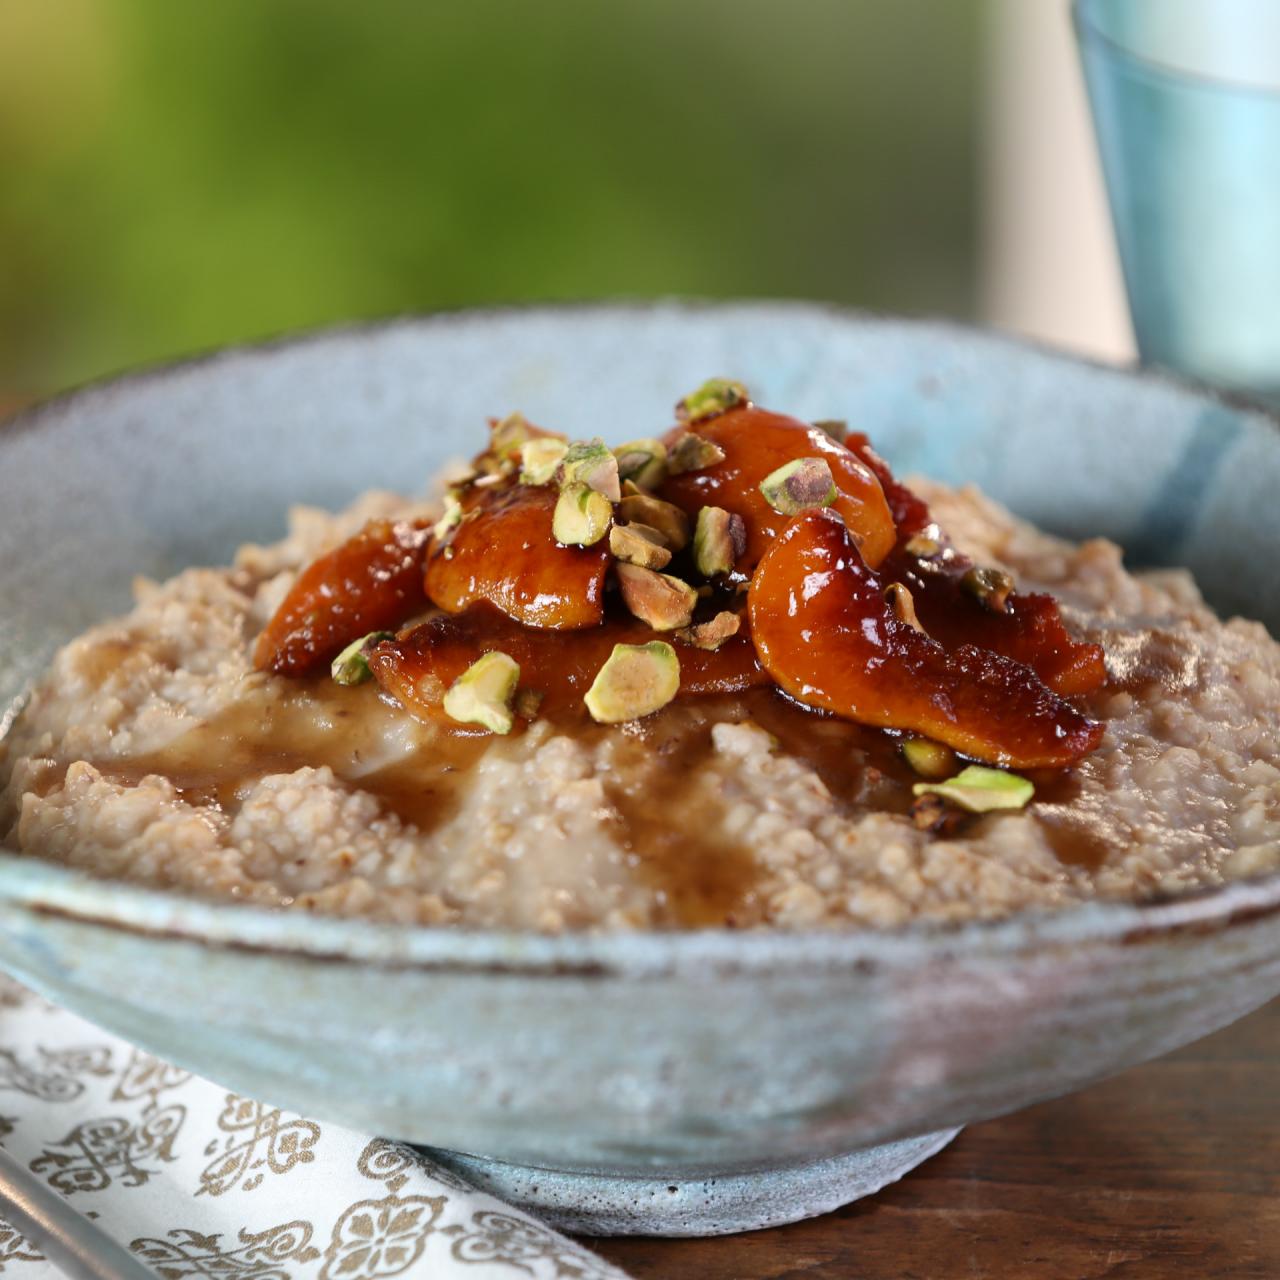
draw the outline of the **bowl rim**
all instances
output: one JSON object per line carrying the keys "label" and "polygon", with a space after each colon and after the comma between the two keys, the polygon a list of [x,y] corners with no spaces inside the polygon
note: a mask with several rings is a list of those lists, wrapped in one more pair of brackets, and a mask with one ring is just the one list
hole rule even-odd
{"label": "bowl rim", "polygon": [[[852,970],[864,974],[959,958],[972,959],[1077,947],[1086,941],[1128,947],[1175,935],[1215,933],[1280,914],[1280,871],[1170,897],[1131,901],[1094,900],[1062,908],[960,922],[916,921],[888,928],[853,926],[814,931],[727,930],[580,932],[549,935],[531,931],[388,923],[286,912],[233,901],[210,900],[103,878],[0,848],[0,903],[35,920],[60,920],[138,935],[259,953],[396,968],[538,975],[663,976],[680,973],[759,974]],[[238,343],[92,380],[0,418],[0,444],[105,394],[123,394],[201,369],[344,339],[368,339],[465,322],[481,323],[580,315],[615,319],[660,314],[723,317],[801,314],[850,324],[961,337],[1155,386],[1239,412],[1280,431],[1280,415],[1246,398],[1166,372],[1105,363],[1026,338],[947,319],[899,316],[827,303],[785,299],[664,299],[541,303],[441,310],[289,332],[252,342]]]}

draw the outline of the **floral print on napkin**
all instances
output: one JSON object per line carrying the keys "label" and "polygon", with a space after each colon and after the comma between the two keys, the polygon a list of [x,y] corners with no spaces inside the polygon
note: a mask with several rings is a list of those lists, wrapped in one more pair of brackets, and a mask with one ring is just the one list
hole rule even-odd
{"label": "floral print on napkin", "polygon": [[[179,1068],[166,1064],[0,977],[0,1146],[167,1280],[375,1280],[468,1277],[472,1280],[627,1280],[624,1274],[574,1242],[435,1165],[415,1149],[299,1117],[232,1093]],[[0,1276],[7,1280],[57,1280],[59,1274],[31,1242],[0,1220]]]}

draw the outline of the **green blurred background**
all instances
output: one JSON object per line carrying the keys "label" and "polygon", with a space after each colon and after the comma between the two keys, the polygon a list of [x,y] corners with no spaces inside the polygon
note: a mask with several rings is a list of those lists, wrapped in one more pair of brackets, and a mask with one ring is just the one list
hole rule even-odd
{"label": "green blurred background", "polygon": [[325,0],[0,0],[0,395],[35,395],[133,364],[289,329],[356,318],[477,303],[621,295],[804,296],[897,310],[968,314],[973,310],[979,0],[451,0],[422,4]]}

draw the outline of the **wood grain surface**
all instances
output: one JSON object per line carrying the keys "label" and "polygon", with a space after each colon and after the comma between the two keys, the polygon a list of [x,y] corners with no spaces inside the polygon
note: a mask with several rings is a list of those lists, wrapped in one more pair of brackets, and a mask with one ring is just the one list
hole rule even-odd
{"label": "wood grain surface", "polygon": [[621,1239],[588,1242],[639,1280],[776,1280],[815,1276],[868,1280],[1170,1280],[1182,1277],[1243,1280],[1278,1280],[1280,1268],[1280,1000],[1223,1032],[1088,1090],[965,1130],[946,1151],[876,1197],[819,1219],[741,1236],[691,1241]]}

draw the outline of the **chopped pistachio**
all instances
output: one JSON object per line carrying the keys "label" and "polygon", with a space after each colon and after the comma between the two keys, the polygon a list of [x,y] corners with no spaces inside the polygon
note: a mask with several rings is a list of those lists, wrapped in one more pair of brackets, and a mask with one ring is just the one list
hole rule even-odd
{"label": "chopped pistachio", "polygon": [[578,441],[570,444],[559,465],[557,476],[562,489],[579,484],[601,494],[611,502],[617,502],[621,497],[618,462],[612,451],[597,437],[589,441]]}
{"label": "chopped pistachio", "polygon": [[1030,780],[1005,771],[972,764],[949,780],[938,782],[923,782],[913,785],[913,795],[935,794],[969,812],[978,813],[1007,809],[1022,809],[1034,796],[1034,785]]}
{"label": "chopped pistachio", "polygon": [[736,381],[723,378],[711,378],[676,404],[676,417],[680,422],[694,423],[715,417],[739,405],[748,403],[749,395],[744,385]]}
{"label": "chopped pistachio", "polygon": [[665,537],[668,546],[674,554],[687,546],[690,539],[690,524],[688,516],[681,508],[646,494],[636,493],[623,495],[618,509],[620,517],[629,524],[641,523],[656,529]]}
{"label": "chopped pistachio", "polygon": [[483,472],[490,474],[508,473],[513,469],[516,457],[522,447],[532,436],[530,426],[522,414],[515,412],[500,420],[490,420],[490,441],[487,450],[476,459],[476,465]]}
{"label": "chopped pistachio", "polygon": [[829,465],[823,458],[808,457],[794,460],[775,470],[760,483],[760,491],[773,508],[783,515],[794,515],[808,509],[826,507],[834,502],[837,492]]}
{"label": "chopped pistachio", "polygon": [[639,718],[657,711],[675,698],[680,684],[679,662],[674,647],[662,641],[653,641],[643,645],[616,644],[609,658],[598,672],[584,699],[588,711],[598,723],[618,723]]}
{"label": "chopped pistachio", "polygon": [[667,537],[661,530],[639,521],[631,521],[627,527],[635,533],[654,544],[665,548],[667,544]]}
{"label": "chopped pistachio", "polygon": [[607,497],[583,484],[571,484],[560,492],[553,514],[553,534],[561,544],[586,546],[593,545],[605,536],[609,529],[614,509]]}
{"label": "chopped pistachio", "polygon": [[565,441],[552,437],[536,437],[526,442],[521,450],[521,463],[520,482],[529,485],[540,485],[548,483],[555,477],[557,470],[569,447]]}
{"label": "chopped pistachio", "polygon": [[746,539],[745,524],[740,516],[714,506],[706,506],[699,509],[693,539],[693,551],[696,568],[705,578],[726,574],[733,570],[737,557],[745,551]]}
{"label": "chopped pistachio", "polygon": [[937,554],[941,547],[940,541],[927,533],[922,532],[912,536],[905,545],[905,550],[910,554],[919,558],[928,558]]}
{"label": "chopped pistachio", "polygon": [[667,451],[662,441],[652,438],[644,438],[625,443],[613,450],[617,462],[620,479],[646,489],[653,489],[659,486],[667,475]]}
{"label": "chopped pistachio", "polygon": [[673,555],[665,546],[665,540],[659,532],[641,524],[625,525],[616,525],[610,530],[609,539],[611,551],[618,560],[649,569],[663,569],[670,561]]}
{"label": "chopped pistachio", "polygon": [[485,653],[454,681],[444,696],[443,707],[447,715],[458,722],[479,724],[496,734],[505,734],[511,731],[514,720],[511,705],[520,674],[520,667],[510,656],[499,651]]}
{"label": "chopped pistachio", "polygon": [[815,420],[813,425],[838,443],[844,443],[848,434],[848,425],[846,421],[840,420]]}
{"label": "chopped pistachio", "polygon": [[706,650],[716,650],[740,630],[741,620],[739,614],[729,611],[722,611],[708,621],[679,630],[675,634],[677,639],[694,647]]}
{"label": "chopped pistachio", "polygon": [[911,768],[919,775],[929,780],[937,781],[949,777],[956,769],[956,754],[946,745],[926,738],[914,737],[904,740],[901,749],[904,757]]}
{"label": "chopped pistachio", "polygon": [[444,508],[441,516],[432,529],[432,537],[438,542],[445,542],[463,519],[463,509],[460,501],[453,491],[449,489],[444,496]]}
{"label": "chopped pistachio", "polygon": [[394,638],[394,633],[389,631],[373,631],[349,644],[336,656],[331,665],[331,677],[336,683],[346,686],[357,685],[371,678],[372,674],[367,661],[367,653],[371,647],[382,640]]}
{"label": "chopped pistachio", "polygon": [[529,688],[521,688],[515,693],[514,706],[517,714],[528,721],[535,718],[546,694],[542,691]]}
{"label": "chopped pistachio", "polygon": [[690,431],[679,437],[668,455],[668,468],[671,475],[706,469],[724,460],[725,454],[722,447]]}
{"label": "chopped pistachio", "polygon": [[698,597],[696,591],[678,578],[624,562],[616,564],[619,585],[624,602],[632,614],[656,630],[667,631],[689,626]]}
{"label": "chopped pistachio", "polygon": [[1010,574],[1002,570],[983,567],[975,567],[968,570],[961,579],[961,586],[980,601],[984,607],[993,612],[1002,613],[1007,611],[1007,602],[1014,589],[1014,581]]}
{"label": "chopped pistachio", "polygon": [[884,593],[897,620],[909,626],[922,634],[927,634],[917,616],[911,591],[901,582],[893,582],[886,588]]}

